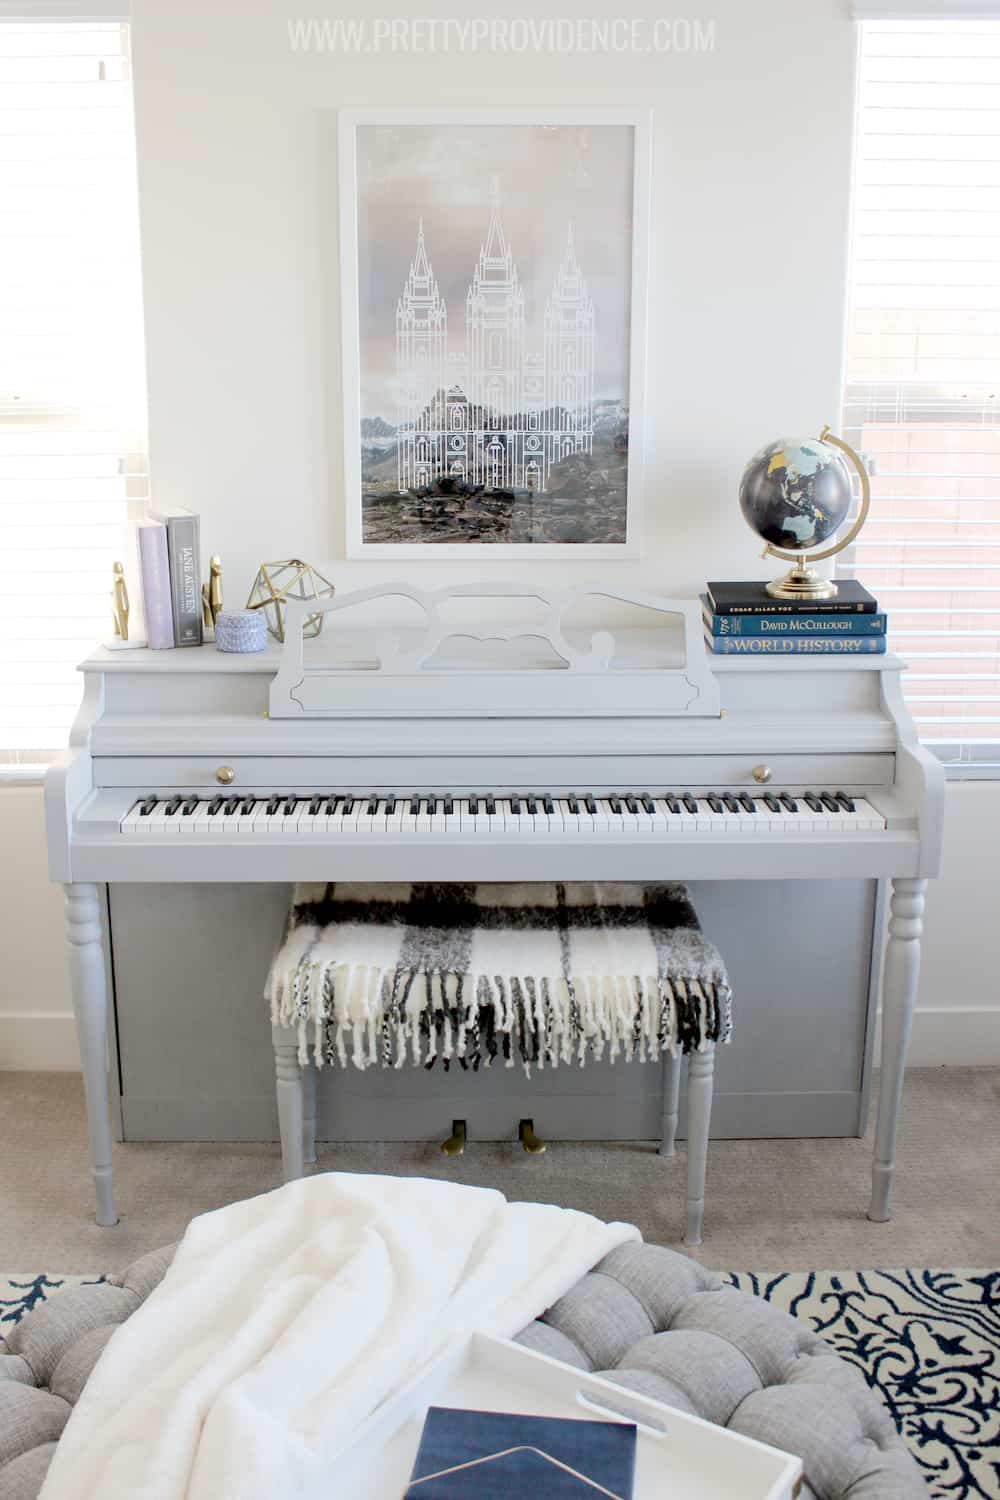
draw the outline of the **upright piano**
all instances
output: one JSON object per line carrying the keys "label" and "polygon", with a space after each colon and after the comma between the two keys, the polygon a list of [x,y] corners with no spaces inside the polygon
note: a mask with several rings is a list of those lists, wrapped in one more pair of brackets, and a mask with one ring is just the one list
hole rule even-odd
{"label": "upright piano", "polygon": [[528,584],[487,582],[426,592],[402,583],[286,606],[284,644],[247,656],[221,654],[213,646],[165,651],[99,649],[81,665],[85,691],[68,750],[47,776],[46,805],[51,877],[65,885],[73,1001],[83,1063],[98,1224],[116,1223],[107,1074],[108,1003],[101,886],[111,882],[262,882],[308,880],[727,880],[864,878],[890,882],[890,919],[882,979],[882,1057],[869,1217],[887,1220],[907,1042],[916,990],[926,882],[939,868],[945,778],[938,760],[920,745],[900,689],[902,662],[893,655],[709,656],[698,603],[597,587],[555,592]]}

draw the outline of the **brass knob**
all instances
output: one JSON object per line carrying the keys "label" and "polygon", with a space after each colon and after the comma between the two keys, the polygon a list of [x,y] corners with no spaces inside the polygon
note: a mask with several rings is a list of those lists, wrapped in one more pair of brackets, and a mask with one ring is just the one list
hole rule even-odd
{"label": "brass knob", "polygon": [[773,773],[771,767],[765,764],[754,766],[752,773],[754,781],[758,784],[768,784],[772,779]]}
{"label": "brass knob", "polygon": [[221,766],[216,770],[215,777],[218,783],[222,785],[231,785],[235,780],[236,774],[233,768],[229,766]]}

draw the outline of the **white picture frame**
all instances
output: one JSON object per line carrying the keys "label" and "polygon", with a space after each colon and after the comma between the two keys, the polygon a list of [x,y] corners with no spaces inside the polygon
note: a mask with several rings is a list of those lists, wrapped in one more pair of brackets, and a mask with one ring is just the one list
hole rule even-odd
{"label": "white picture frame", "polygon": [[[650,112],[618,110],[414,110],[374,109],[337,111],[343,388],[343,469],[346,553],[350,559],[439,560],[478,562],[486,555],[498,561],[624,560],[638,558],[641,544],[641,507],[645,437],[645,405],[650,195]],[[627,434],[624,537],[613,541],[516,541],[512,542],[375,540],[365,534],[362,447],[362,326],[360,284],[358,132],[367,126],[408,126],[439,128],[474,126],[613,128],[632,132],[631,246],[628,263]],[[400,240],[401,288],[414,250]],[[396,438],[397,465],[405,464]]]}

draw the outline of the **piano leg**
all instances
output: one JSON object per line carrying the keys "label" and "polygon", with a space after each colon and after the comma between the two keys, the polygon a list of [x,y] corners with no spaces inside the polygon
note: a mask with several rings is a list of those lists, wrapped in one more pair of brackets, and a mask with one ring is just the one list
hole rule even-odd
{"label": "piano leg", "polygon": [[713,1091],[715,1046],[713,1042],[702,1051],[691,1052],[688,1061],[686,1218],[685,1243],[693,1246],[702,1244],[702,1236],[707,1158]]}
{"label": "piano leg", "polygon": [[304,1108],[303,1137],[303,1155],[305,1164],[315,1164],[316,1157],[316,1068],[310,1064],[302,1072]]}
{"label": "piano leg", "polygon": [[872,1191],[868,1217],[874,1222],[886,1222],[890,1217],[890,1194],[895,1165],[895,1153],[907,1049],[917,989],[926,879],[894,879],[892,883],[891,910],[883,975],[881,1067],[875,1148],[872,1172]]}
{"label": "piano leg", "polygon": [[100,891],[96,884],[77,883],[64,886],[69,947],[71,992],[84,1078],[92,1175],[96,1194],[96,1221],[99,1226],[112,1227],[118,1222],[115,1204],[108,1080],[108,996],[102,933]]}
{"label": "piano leg", "polygon": [[277,1103],[283,1167],[285,1183],[304,1177],[304,1123],[302,1071],[298,1058],[298,1037],[295,1027],[272,1026],[272,1036],[275,1059]]}
{"label": "piano leg", "polygon": [[662,1114],[660,1155],[668,1158],[674,1156],[678,1118],[678,1104],[681,1068],[681,1057],[664,1054],[662,1062]]}

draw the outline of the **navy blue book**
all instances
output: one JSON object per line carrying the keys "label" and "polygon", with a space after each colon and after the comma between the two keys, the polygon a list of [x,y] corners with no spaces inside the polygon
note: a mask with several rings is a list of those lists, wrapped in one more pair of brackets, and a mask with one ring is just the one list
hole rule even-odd
{"label": "navy blue book", "polygon": [[427,1411],[421,1440],[404,1500],[523,1500],[529,1496],[543,1500],[597,1500],[601,1494],[620,1500],[632,1500],[636,1449],[636,1426],[625,1422],[574,1420],[433,1407]]}

